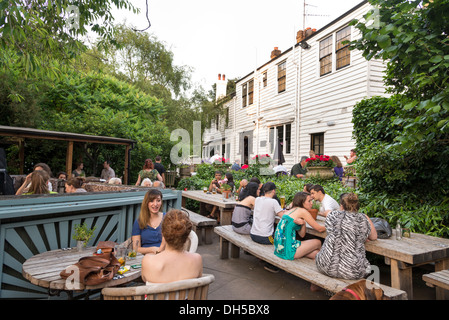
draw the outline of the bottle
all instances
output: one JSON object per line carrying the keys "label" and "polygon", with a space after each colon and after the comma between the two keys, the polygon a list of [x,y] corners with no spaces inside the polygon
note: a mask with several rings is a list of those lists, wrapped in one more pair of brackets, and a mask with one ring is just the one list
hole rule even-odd
{"label": "bottle", "polygon": [[399,221],[398,220],[396,227],[396,240],[401,240],[402,238],[402,228]]}

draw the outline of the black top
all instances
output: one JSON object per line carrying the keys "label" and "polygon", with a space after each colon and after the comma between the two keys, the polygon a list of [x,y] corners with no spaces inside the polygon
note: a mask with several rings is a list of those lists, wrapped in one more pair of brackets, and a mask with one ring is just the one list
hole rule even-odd
{"label": "black top", "polygon": [[166,172],[165,167],[160,163],[154,163],[154,169],[156,169],[161,175]]}

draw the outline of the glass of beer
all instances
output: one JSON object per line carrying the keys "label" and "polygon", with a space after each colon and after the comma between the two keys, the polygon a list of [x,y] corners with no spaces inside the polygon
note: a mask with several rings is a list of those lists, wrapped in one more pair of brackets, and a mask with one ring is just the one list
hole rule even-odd
{"label": "glass of beer", "polygon": [[204,187],[203,190],[204,193],[207,193],[207,187]]}
{"label": "glass of beer", "polygon": [[216,194],[216,189],[214,186],[212,189],[212,194]]}
{"label": "glass of beer", "polygon": [[285,196],[280,196],[280,202],[282,209],[285,209]]}

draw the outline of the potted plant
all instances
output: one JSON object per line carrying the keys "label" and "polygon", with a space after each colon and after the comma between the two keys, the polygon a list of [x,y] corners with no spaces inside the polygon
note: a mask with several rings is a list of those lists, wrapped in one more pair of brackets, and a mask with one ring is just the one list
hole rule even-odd
{"label": "potted plant", "polygon": [[73,239],[77,241],[77,247],[78,251],[81,251],[86,247],[87,243],[93,235],[96,228],[96,227],[92,228],[92,229],[88,227],[86,223],[82,223],[84,224],[78,224],[73,227],[75,231],[72,237]]}
{"label": "potted plant", "polygon": [[226,183],[223,183],[220,188],[224,198],[228,199],[232,190],[231,191],[231,186]]}
{"label": "potted plant", "polygon": [[311,158],[307,158],[305,167],[307,168],[306,178],[313,176],[315,176],[326,179],[334,177],[334,174],[332,170],[335,166],[334,162],[333,162],[329,156],[325,155],[318,155]]}
{"label": "potted plant", "polygon": [[320,204],[315,201],[313,201],[312,209],[308,210],[308,211],[316,221],[318,213],[320,206]]}

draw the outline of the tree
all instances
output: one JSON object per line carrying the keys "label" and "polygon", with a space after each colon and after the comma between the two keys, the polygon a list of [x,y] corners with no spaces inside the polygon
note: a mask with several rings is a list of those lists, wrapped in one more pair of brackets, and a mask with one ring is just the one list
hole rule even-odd
{"label": "tree", "polygon": [[[80,74],[73,71],[59,78],[45,93],[40,103],[42,115],[42,121],[38,127],[42,129],[114,137],[136,140],[136,145],[132,152],[131,167],[132,174],[139,171],[146,158],[160,154],[168,157],[171,147],[170,136],[164,120],[165,109],[157,98],[147,95],[136,87],[107,75],[95,73]],[[124,151],[114,146],[94,145],[84,145],[83,152],[90,166],[88,171],[95,175],[105,159],[112,160],[116,165],[115,169],[123,168]],[[131,176],[131,180],[138,177]]]}
{"label": "tree", "polygon": [[[392,161],[400,168],[393,180],[400,183],[392,186],[394,190],[418,190],[421,183],[428,183],[438,190],[443,191],[449,187],[447,179],[449,172],[449,90],[448,86],[449,72],[449,24],[447,18],[449,11],[449,0],[434,1],[430,0],[419,1],[397,0],[368,0],[376,8],[366,14],[363,21],[352,22],[361,31],[361,37],[351,43],[351,49],[361,49],[366,59],[378,58],[388,62],[384,81],[388,92],[393,94],[390,105],[395,105],[394,111],[387,120],[388,126],[395,129],[389,132],[391,139],[372,141],[371,149],[359,150],[363,159],[363,151],[372,156],[369,161],[366,156],[362,169],[370,171],[370,166],[378,170],[381,165],[376,154],[387,153]],[[364,141],[363,145],[368,148],[369,144]],[[379,118],[372,118],[374,123]],[[357,139],[363,139],[359,134]],[[372,108],[378,107],[373,103]]]}
{"label": "tree", "polygon": [[27,77],[39,73],[54,78],[59,72],[55,65],[47,63],[55,58],[61,61],[67,61],[84,51],[85,46],[79,39],[90,30],[100,36],[103,44],[108,43],[115,43],[113,35],[114,31],[113,18],[111,11],[113,5],[118,8],[123,8],[138,12],[132,5],[129,0],[93,0],[85,1],[63,0],[1,0],[0,5],[0,48],[2,49],[0,59],[0,67],[5,69],[8,64],[8,56],[4,54],[8,49],[14,51],[20,58],[23,76]]}
{"label": "tree", "polygon": [[378,8],[365,16],[365,20],[375,20],[374,25],[363,21],[353,22],[362,34],[361,38],[353,42],[351,48],[362,50],[364,55],[368,60],[374,57],[387,61],[385,84],[389,92],[402,95],[403,113],[396,118],[395,122],[402,125],[404,131],[395,140],[402,145],[403,150],[413,148],[418,145],[423,144],[428,145],[430,151],[435,143],[448,145],[449,139],[449,90],[448,86],[449,72],[449,24],[447,18],[449,14],[449,0],[418,0],[413,1],[403,0],[370,0],[369,2]]}

